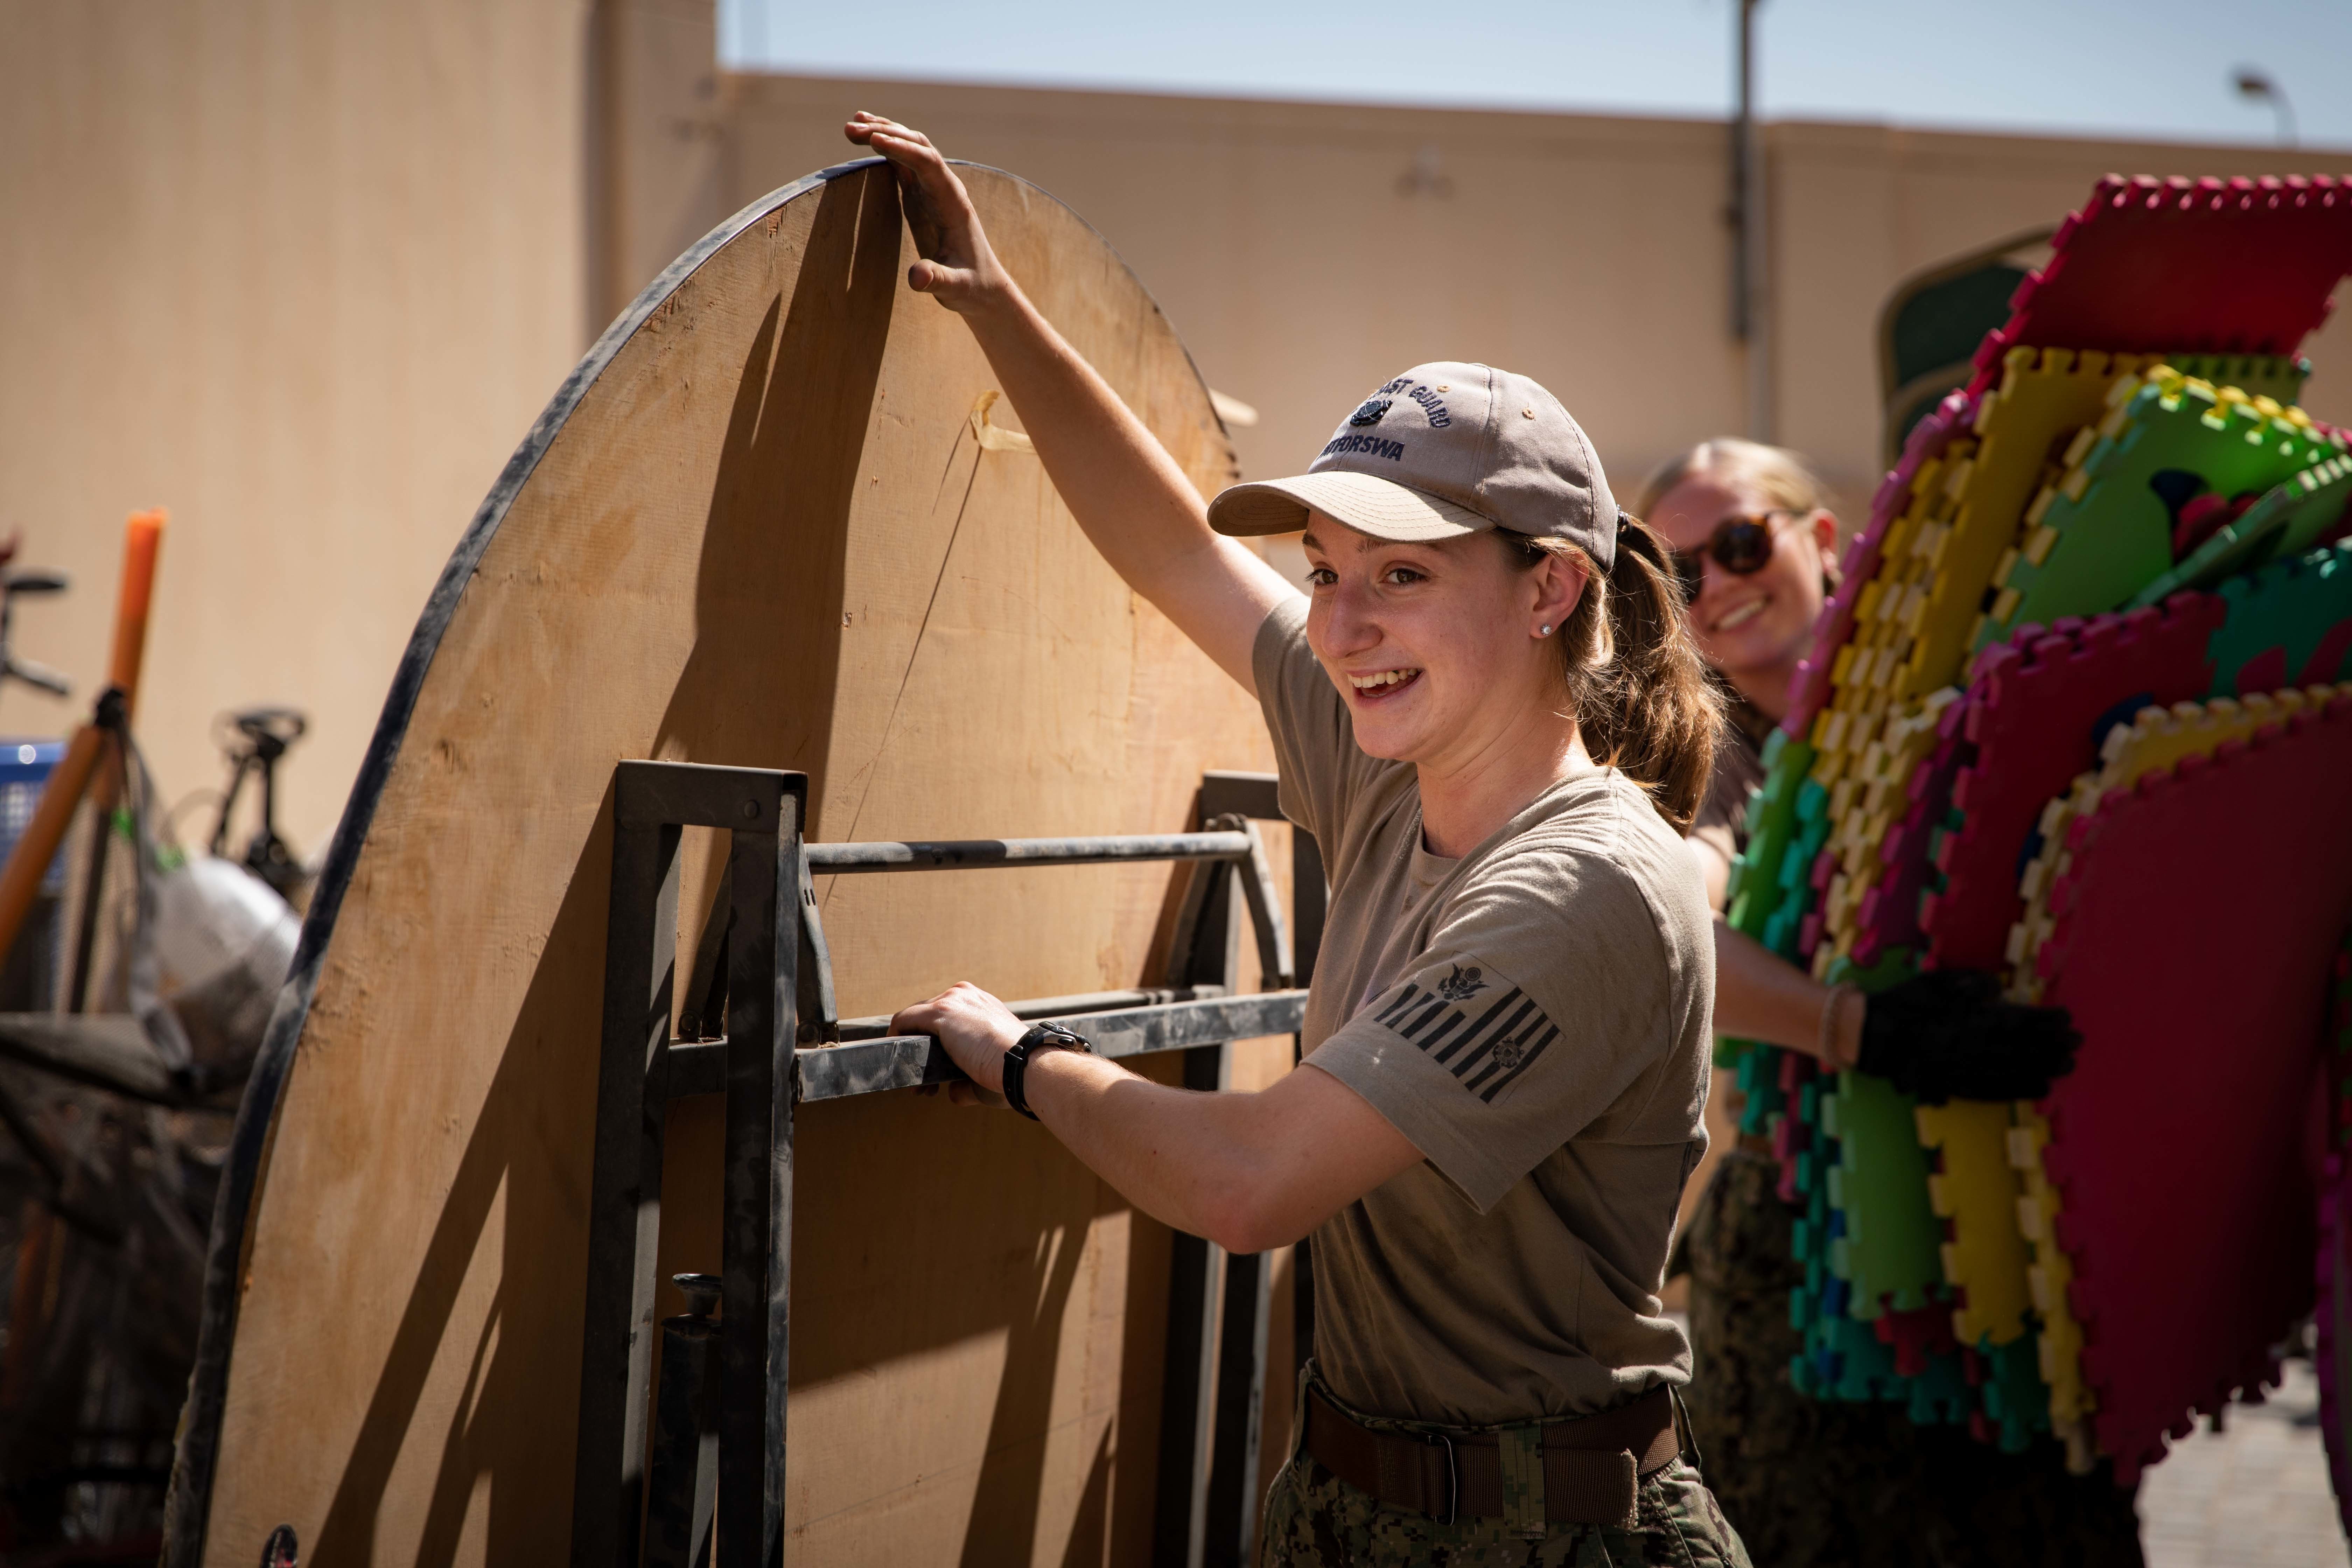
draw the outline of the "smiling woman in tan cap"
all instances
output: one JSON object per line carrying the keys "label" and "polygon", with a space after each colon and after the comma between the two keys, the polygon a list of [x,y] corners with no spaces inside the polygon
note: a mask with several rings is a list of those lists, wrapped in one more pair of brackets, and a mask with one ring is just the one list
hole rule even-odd
{"label": "smiling woman in tan cap", "polygon": [[[1705,889],[1678,837],[1704,794],[1720,720],[1658,539],[1619,510],[1583,431],[1534,381],[1480,364],[1433,363],[1397,375],[1349,412],[1303,477],[1230,488],[1206,507],[1154,438],[1034,308],[994,258],[959,179],[921,135],[863,114],[846,131],[896,165],[926,250],[908,279],[969,323],[1066,503],[1105,559],[1262,702],[1280,761],[1283,810],[1318,838],[1332,874],[1331,907],[1305,1021],[1306,1067],[1257,1094],[1199,1094],[1150,1083],[1035,1027],[969,984],[899,1013],[895,1028],[937,1035],[972,1080],[1039,1121],[1135,1204],[1171,1225],[1244,1253],[1312,1238],[1318,1359],[1303,1390],[1292,1455],[1267,1504],[1263,1562],[1296,1565],[1746,1563],[1745,1553],[1691,1463],[1675,1415],[1689,1348],[1657,1302],[1679,1192],[1700,1155],[1713,973]],[[1301,529],[1311,570],[1304,596],[1234,537]]]}

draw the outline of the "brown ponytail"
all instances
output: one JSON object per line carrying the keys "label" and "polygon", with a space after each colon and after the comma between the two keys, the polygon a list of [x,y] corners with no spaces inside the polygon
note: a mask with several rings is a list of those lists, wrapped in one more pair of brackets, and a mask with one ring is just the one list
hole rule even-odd
{"label": "brown ponytail", "polygon": [[1681,592],[1658,536],[1638,519],[1621,511],[1613,567],[1604,576],[1580,548],[1559,539],[1496,531],[1527,567],[1549,555],[1566,555],[1587,569],[1589,582],[1559,639],[1570,706],[1589,751],[1598,762],[1618,768],[1645,788],[1661,815],[1678,831],[1687,829],[1707,791],[1724,708],[1686,625]]}

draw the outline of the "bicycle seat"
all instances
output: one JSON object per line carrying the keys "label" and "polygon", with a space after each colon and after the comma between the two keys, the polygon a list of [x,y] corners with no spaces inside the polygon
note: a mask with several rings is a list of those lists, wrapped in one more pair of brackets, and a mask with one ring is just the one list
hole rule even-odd
{"label": "bicycle seat", "polygon": [[307,717],[302,711],[284,707],[264,706],[236,710],[228,716],[236,730],[256,742],[268,739],[278,742],[281,745],[300,738],[307,731]]}

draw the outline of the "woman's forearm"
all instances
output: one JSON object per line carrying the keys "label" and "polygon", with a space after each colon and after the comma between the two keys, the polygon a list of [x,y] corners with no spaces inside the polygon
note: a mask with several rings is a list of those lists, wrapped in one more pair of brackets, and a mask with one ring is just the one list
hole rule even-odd
{"label": "woman's forearm", "polygon": [[1024,1080],[1024,1096],[1042,1121],[1083,1162],[1134,1204],[1174,1228],[1207,1237],[1237,1253],[1258,1252],[1297,1241],[1348,1204],[1420,1161],[1420,1152],[1365,1100],[1336,1078],[1312,1067],[1295,1070],[1264,1090],[1207,1094],[1151,1083],[1100,1058],[1052,1050],[1032,1057]]}
{"label": "woman's forearm", "polygon": [[1147,577],[1169,559],[1215,542],[1202,499],[1160,442],[1016,286],[1008,281],[982,306],[967,308],[963,314],[1059,492],[1089,538],[1122,576]]}
{"label": "woman's forearm", "polygon": [[1864,1001],[1856,992],[1834,993],[1839,1006],[1824,1029],[1824,1012],[1832,1003],[1833,991],[1717,917],[1715,923],[1717,968],[1714,1028],[1718,1035],[1763,1042],[1821,1057],[1825,1041],[1831,1047],[1830,1066],[1850,1067],[1858,1057]]}
{"label": "woman's forearm", "polygon": [[1042,1121],[1084,1163],[1137,1206],[1176,1229],[1224,1241],[1234,1190],[1248,1181],[1233,1169],[1247,1154],[1219,1123],[1228,1120],[1217,1100],[1243,1098],[1213,1096],[1150,1082],[1102,1058],[1056,1051],[1033,1057],[1024,1082],[1026,1099]]}

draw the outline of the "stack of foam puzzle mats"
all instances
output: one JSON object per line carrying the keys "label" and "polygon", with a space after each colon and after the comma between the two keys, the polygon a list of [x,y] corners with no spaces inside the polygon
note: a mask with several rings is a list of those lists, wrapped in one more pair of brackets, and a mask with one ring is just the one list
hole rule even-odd
{"label": "stack of foam puzzle mats", "polygon": [[2076,1069],[2041,1103],[1916,1105],[1883,1080],[1733,1039],[1717,1046],[1746,1093],[1742,1130],[1771,1136],[1806,1277],[1790,1307],[1804,1342],[1790,1378],[1818,1397],[1898,1402],[1918,1421],[1958,1422],[2011,1451],[2054,1431],[2082,1469],[2105,1455],[2127,1484],[2192,1417],[2263,1382],[2271,1348],[2313,1300],[2321,1117],[2333,1100],[2321,1053],[2329,977],[2352,915],[2352,449],[2296,405],[2308,367],[2297,355],[2352,262],[2352,183],[2105,180],[1978,353],[1974,380],[1916,426],[1847,552],[1750,809],[1748,845],[1731,879],[1727,921],[1822,979],[1874,992],[1935,967],[1994,973],[2013,997],[2068,1007],[2085,1037]]}
{"label": "stack of foam puzzle mats", "polygon": [[2352,1102],[2347,1102],[2347,1090],[2352,1090],[2352,942],[2336,954],[2329,1006],[2326,1058],[2331,1075],[2331,1131],[2319,1200],[2320,1245],[2314,1272],[2316,1299],[2315,1359],[2320,1388],[2320,1415],[2334,1489],[2347,1534],[2352,1534]]}

